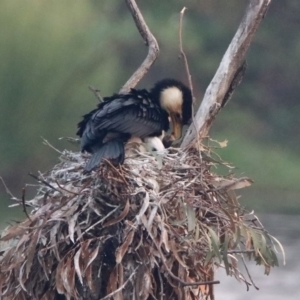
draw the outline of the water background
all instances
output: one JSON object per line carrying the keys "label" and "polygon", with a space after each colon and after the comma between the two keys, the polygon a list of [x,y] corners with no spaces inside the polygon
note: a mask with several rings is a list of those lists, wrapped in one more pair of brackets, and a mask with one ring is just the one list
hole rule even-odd
{"label": "water background", "polygon": [[286,256],[286,265],[283,266],[282,256],[279,255],[280,266],[272,269],[270,275],[264,275],[264,267],[255,265],[255,263],[249,264],[249,270],[253,280],[260,290],[256,290],[253,286],[247,293],[245,283],[239,282],[233,277],[226,276],[225,270],[220,269],[216,274],[215,279],[220,280],[220,284],[215,286],[215,300],[222,300],[293,300],[300,299],[300,243],[300,215],[289,215],[273,214],[271,215],[258,215],[261,221],[267,230],[281,242],[284,247]]}

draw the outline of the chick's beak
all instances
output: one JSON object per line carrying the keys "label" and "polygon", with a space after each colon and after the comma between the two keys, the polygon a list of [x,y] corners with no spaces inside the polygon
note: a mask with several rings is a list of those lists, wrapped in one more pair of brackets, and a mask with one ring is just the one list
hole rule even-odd
{"label": "chick's beak", "polygon": [[173,131],[172,135],[173,135],[175,140],[177,140],[181,138],[182,134],[182,126],[183,128],[182,122],[179,116],[176,115],[178,114],[173,114],[171,113],[170,115],[172,123],[173,129]]}

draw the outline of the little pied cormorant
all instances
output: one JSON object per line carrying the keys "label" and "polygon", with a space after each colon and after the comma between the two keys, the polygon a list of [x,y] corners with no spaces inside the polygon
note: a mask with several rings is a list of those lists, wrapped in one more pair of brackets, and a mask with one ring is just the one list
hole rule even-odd
{"label": "little pied cormorant", "polygon": [[83,116],[83,120],[78,125],[78,130],[77,134],[81,139],[81,151],[86,151],[93,154],[85,167],[85,171],[89,172],[101,163],[102,158],[109,159],[116,165],[123,163],[125,158],[124,145],[131,137],[138,137],[142,139],[161,136],[163,132],[168,130],[170,126],[169,116],[171,120],[173,130],[172,139],[177,140],[181,138],[183,125],[189,124],[192,114],[192,97],[190,89],[186,87],[183,83],[173,79],[165,79],[156,83],[154,87],[149,91],[144,89],[140,90],[132,89],[128,94],[116,94],[110,97],[105,97],[103,102],[99,104],[97,108]]}

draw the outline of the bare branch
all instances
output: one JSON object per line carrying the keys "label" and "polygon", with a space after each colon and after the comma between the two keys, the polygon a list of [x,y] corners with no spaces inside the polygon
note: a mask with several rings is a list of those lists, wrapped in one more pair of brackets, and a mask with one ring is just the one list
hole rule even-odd
{"label": "bare branch", "polygon": [[[182,35],[183,19],[184,13],[186,9],[186,7],[185,7],[181,10],[180,14],[179,29],[179,41],[180,53],[181,57],[183,57],[184,62],[190,88],[193,102],[192,109],[192,125],[193,125],[195,130],[197,130],[196,124],[195,121],[194,114],[195,106],[194,108],[195,100],[193,89],[192,77],[190,71],[188,62],[187,57],[183,49]],[[201,154],[200,154],[199,157],[201,161]],[[199,140],[199,138],[197,135],[197,140]]]}
{"label": "bare branch", "polygon": [[100,103],[102,103],[104,101],[102,96],[101,95],[101,91],[98,89],[91,86],[89,86],[89,88],[94,94]]}
{"label": "bare branch", "polygon": [[193,102],[195,102],[195,98],[193,92],[193,88],[192,79],[190,71],[188,62],[187,57],[183,49],[182,32],[183,24],[182,26],[184,13],[186,9],[186,7],[185,7],[181,10],[180,14],[179,29],[179,41],[180,55],[180,59],[181,57],[183,58],[186,71],[188,79],[189,85],[191,92],[193,100]]}
{"label": "bare branch", "polygon": [[134,88],[150,68],[159,55],[159,47],[157,42],[155,38],[148,27],[135,1],[136,0],[125,0],[126,3],[132,15],[136,25],[141,35],[144,40],[146,45],[149,47],[147,56],[143,62],[140,66],[133,74],[125,84],[120,91],[120,93],[124,93],[129,92],[131,88]]}
{"label": "bare branch", "polygon": [[245,60],[245,56],[256,31],[268,8],[271,0],[250,0],[245,14],[235,35],[222,59],[218,69],[207,89],[202,102],[195,117],[196,127],[192,124],[189,128],[180,147],[185,147],[195,140],[198,132],[199,137],[202,138],[206,136],[214,119],[218,113],[220,109],[224,99],[230,88],[241,67]]}

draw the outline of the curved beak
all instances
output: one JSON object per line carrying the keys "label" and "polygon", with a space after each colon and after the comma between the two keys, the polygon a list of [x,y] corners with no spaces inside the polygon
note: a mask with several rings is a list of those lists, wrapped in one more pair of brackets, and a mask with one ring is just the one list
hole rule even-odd
{"label": "curved beak", "polygon": [[176,114],[170,113],[170,117],[172,122],[173,130],[172,136],[173,135],[175,140],[177,140],[181,138],[182,134],[182,129],[183,125],[180,117]]}

